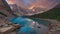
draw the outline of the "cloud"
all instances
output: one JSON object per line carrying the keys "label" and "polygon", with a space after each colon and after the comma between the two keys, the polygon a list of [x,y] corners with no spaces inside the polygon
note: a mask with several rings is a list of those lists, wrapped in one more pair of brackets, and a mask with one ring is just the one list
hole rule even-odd
{"label": "cloud", "polygon": [[19,6],[26,8],[28,8],[34,5],[36,7],[44,8],[48,8],[52,7],[56,4],[59,3],[59,0],[7,0],[10,2],[7,2],[13,4],[11,3],[15,4],[14,3],[18,5]]}

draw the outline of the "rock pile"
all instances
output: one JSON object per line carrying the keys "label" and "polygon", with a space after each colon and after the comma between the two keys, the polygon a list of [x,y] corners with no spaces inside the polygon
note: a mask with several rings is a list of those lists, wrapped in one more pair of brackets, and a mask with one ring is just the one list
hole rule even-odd
{"label": "rock pile", "polygon": [[43,34],[60,34],[60,21],[56,20],[48,19],[44,19],[50,21],[51,22],[51,26],[49,31]]}
{"label": "rock pile", "polygon": [[17,31],[15,30],[21,27],[17,24],[1,24],[0,27],[0,32],[1,34],[5,34],[15,31]]}

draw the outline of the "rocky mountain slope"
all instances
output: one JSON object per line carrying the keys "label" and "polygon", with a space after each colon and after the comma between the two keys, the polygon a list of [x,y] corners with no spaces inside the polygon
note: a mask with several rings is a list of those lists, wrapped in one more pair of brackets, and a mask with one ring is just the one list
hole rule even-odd
{"label": "rocky mountain slope", "polygon": [[13,16],[13,12],[11,10],[9,6],[5,0],[0,0],[0,15],[1,13],[6,15],[9,16]]}
{"label": "rocky mountain slope", "polygon": [[60,20],[60,7],[59,9],[60,6],[58,5],[56,6],[54,6],[56,7],[48,11],[43,13],[30,16],[32,18],[44,18],[51,19],[55,19]]}

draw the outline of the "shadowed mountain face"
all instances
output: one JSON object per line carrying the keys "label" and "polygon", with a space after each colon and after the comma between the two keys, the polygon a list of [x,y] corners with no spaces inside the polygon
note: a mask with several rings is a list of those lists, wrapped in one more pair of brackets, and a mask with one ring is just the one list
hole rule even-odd
{"label": "shadowed mountain face", "polygon": [[8,16],[13,16],[14,15],[9,6],[5,0],[0,0],[0,14],[2,15],[7,16],[10,17]]}
{"label": "shadowed mountain face", "polygon": [[11,11],[9,6],[5,0],[0,0],[0,9],[2,9],[6,10]]}
{"label": "shadowed mountain face", "polygon": [[60,4],[59,4],[54,7],[56,8],[60,8]]}

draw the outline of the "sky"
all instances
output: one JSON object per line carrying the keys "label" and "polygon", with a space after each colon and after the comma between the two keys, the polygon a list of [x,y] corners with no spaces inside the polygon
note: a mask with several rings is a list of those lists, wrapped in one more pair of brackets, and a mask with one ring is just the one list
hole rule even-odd
{"label": "sky", "polygon": [[36,7],[45,8],[45,9],[54,7],[56,4],[60,3],[60,0],[5,0],[9,3],[7,4],[17,4],[15,5],[25,8],[33,9],[31,8]]}

